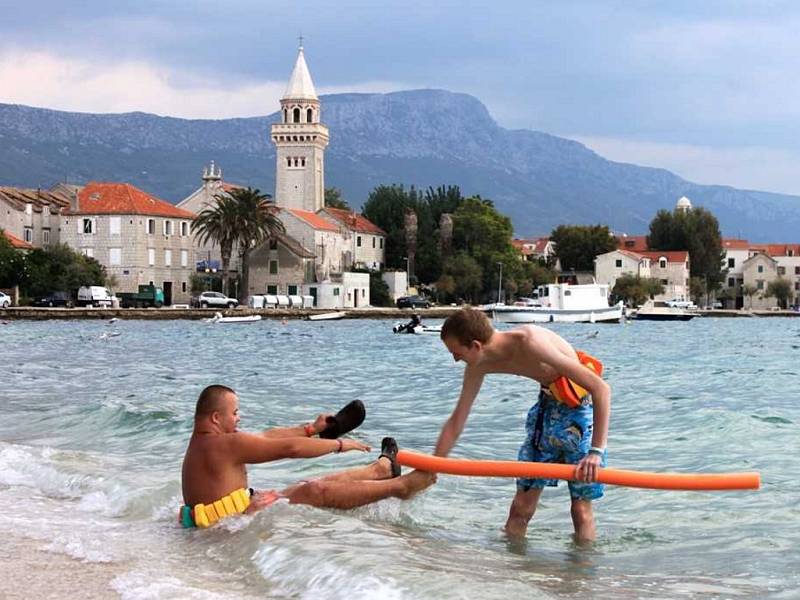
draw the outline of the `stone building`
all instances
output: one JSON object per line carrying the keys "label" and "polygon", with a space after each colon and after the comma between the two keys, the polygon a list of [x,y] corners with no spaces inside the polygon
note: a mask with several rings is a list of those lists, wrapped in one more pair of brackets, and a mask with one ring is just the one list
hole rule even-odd
{"label": "stone building", "polygon": [[275,199],[279,207],[316,212],[324,207],[324,151],[329,142],[328,128],[321,123],[321,107],[304,56],[303,48],[301,45],[286,91],[281,99],[281,122],[271,125],[271,140],[276,146],[276,182]]}
{"label": "stone building", "polygon": [[116,277],[118,284],[114,291],[135,292],[140,284],[153,284],[164,289],[165,303],[188,303],[190,296],[190,277],[194,270],[195,259],[190,228],[194,215],[126,183],[112,183],[90,182],[74,198],[71,206],[61,214],[61,241],[104,265],[108,273]]}
{"label": "stone building", "polygon": [[[218,196],[225,195],[236,189],[246,188],[242,185],[223,181],[222,169],[212,160],[209,165],[203,169],[202,184],[198,189],[177,204],[178,208],[188,211],[196,215],[206,209],[214,206]],[[193,240],[195,254],[197,262],[196,267],[199,271],[207,270],[217,272],[221,267],[221,255],[219,246],[211,241],[201,244],[199,239]],[[229,261],[229,274],[233,276],[239,271],[239,256],[238,247],[234,247]]]}
{"label": "stone building", "polygon": [[682,300],[690,299],[689,285],[690,273],[689,255],[687,251],[646,251],[634,252],[619,249],[599,255],[595,259],[595,278],[598,284],[609,284],[609,289],[613,289],[616,279],[624,274],[637,275],[642,278],[654,278],[660,280],[664,288],[664,292],[654,297],[655,301],[663,301],[675,299]]}
{"label": "stone building", "polygon": [[53,244],[58,244],[60,240],[60,212],[70,206],[70,197],[57,191],[12,187],[0,187],[0,227],[15,237],[35,247],[41,247]]}
{"label": "stone building", "polygon": [[382,270],[385,265],[385,250],[386,232],[360,214],[354,211],[325,207],[320,214],[339,225],[342,230],[345,240],[350,246],[350,255],[353,263],[346,265],[361,269]]}

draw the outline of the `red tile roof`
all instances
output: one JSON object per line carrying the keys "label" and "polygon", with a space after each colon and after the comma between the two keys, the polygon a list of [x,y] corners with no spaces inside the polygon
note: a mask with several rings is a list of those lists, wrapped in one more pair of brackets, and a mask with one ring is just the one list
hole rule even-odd
{"label": "red tile roof", "polygon": [[33,246],[29,243],[13,235],[7,231],[3,230],[5,236],[14,248],[21,249],[33,249]]}
{"label": "red tile roof", "polygon": [[641,235],[639,236],[617,236],[618,248],[636,252],[645,252],[649,250],[647,242],[647,235]]}
{"label": "red tile roof", "polygon": [[327,207],[322,209],[329,214],[335,219],[354,231],[378,235],[386,235],[386,232],[359,213],[349,210]]}
{"label": "red tile roof", "polygon": [[689,257],[688,251],[646,251],[644,252],[637,252],[635,253],[651,259],[651,262],[657,262],[661,257],[665,257],[669,263],[683,263],[687,261]]}
{"label": "red tile roof", "polygon": [[313,212],[299,209],[284,209],[305,222],[313,228],[319,230],[339,232],[339,227],[318,214]]}
{"label": "red tile roof", "polygon": [[65,214],[81,215],[108,214],[131,215],[131,214],[192,219],[196,217],[194,213],[178,208],[127,183],[90,182],[79,192],[76,209]]}
{"label": "red tile roof", "polygon": [[766,253],[773,257],[780,256],[790,256],[790,251],[792,256],[800,256],[800,244],[766,244]]}
{"label": "red tile roof", "polygon": [[738,250],[745,250],[750,248],[750,243],[746,240],[742,239],[728,238],[722,238],[722,245],[723,249]]}
{"label": "red tile roof", "polygon": [[529,255],[534,254],[539,255],[543,255],[550,240],[547,237],[532,239],[512,239],[512,245],[520,251],[524,255]]}

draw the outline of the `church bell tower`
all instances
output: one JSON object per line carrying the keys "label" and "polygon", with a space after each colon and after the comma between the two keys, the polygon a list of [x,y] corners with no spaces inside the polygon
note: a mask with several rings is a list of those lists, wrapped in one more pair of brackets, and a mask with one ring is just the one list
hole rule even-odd
{"label": "church bell tower", "polygon": [[277,162],[275,200],[277,207],[307,210],[314,212],[324,207],[324,152],[329,140],[328,128],[320,122],[320,104],[304,56],[303,45],[299,46],[297,58],[286,91],[280,101],[281,109],[281,122],[271,125],[271,138],[276,147]]}

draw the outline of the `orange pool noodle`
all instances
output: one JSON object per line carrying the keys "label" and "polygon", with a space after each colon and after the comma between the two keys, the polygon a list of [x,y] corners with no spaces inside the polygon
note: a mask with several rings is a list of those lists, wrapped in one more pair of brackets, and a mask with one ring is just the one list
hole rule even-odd
{"label": "orange pool noodle", "polygon": [[[563,464],[511,461],[475,460],[444,458],[401,450],[397,453],[397,460],[401,465],[426,471],[456,475],[502,477],[553,478],[567,480],[575,480],[575,466]],[[697,473],[684,474],[643,472],[610,468],[600,468],[597,480],[602,483],[632,487],[655,489],[701,491],[760,489],[760,477],[758,472],[724,473],[715,474]]]}

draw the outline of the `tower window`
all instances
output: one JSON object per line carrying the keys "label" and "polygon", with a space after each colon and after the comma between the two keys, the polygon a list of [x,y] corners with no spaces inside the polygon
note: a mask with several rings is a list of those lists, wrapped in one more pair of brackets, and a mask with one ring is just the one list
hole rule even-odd
{"label": "tower window", "polygon": [[284,109],[283,112],[283,119],[284,123],[288,122],[288,113],[287,109]]}
{"label": "tower window", "polygon": [[300,109],[298,108],[294,108],[293,111],[293,122],[296,123],[300,123]]}
{"label": "tower window", "polygon": [[289,158],[287,158],[287,166],[290,167],[292,166],[292,160],[289,156]]}
{"label": "tower window", "polygon": [[305,158],[301,158],[301,166],[305,167],[306,165],[306,160]]}
{"label": "tower window", "polygon": [[297,167],[298,165],[298,158],[295,157],[294,160],[294,166]]}
{"label": "tower window", "polygon": [[312,123],[313,121],[313,111],[310,107],[307,111],[307,121],[308,123]]}

